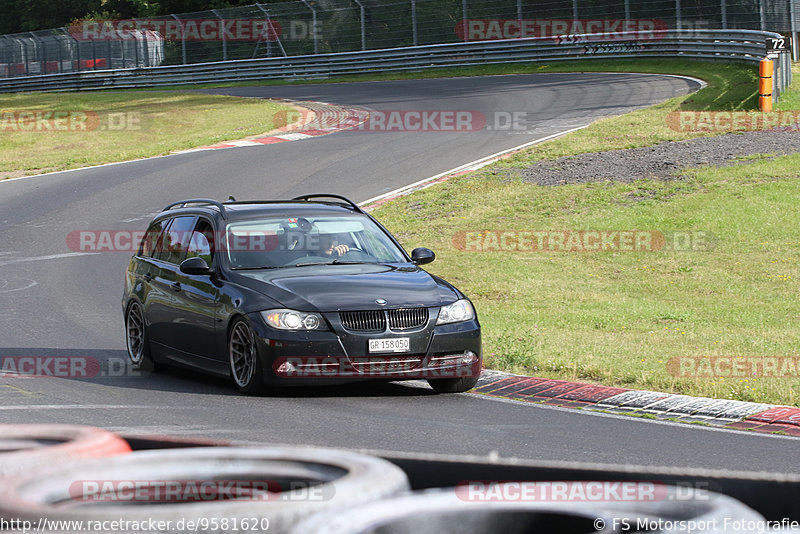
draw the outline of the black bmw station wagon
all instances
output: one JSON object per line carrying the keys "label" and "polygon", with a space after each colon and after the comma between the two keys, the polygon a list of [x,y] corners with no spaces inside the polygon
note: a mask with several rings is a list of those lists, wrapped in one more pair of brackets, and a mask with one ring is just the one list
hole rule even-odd
{"label": "black bmw station wagon", "polygon": [[123,301],[128,356],[135,366],[179,365],[231,378],[242,392],[256,394],[271,386],[332,384],[358,380],[394,380],[425,379],[439,393],[464,392],[476,385],[482,366],[480,326],[473,305],[457,288],[419,268],[436,257],[430,249],[415,248],[409,256],[395,238],[378,222],[349,199],[335,195],[305,195],[289,200],[220,202],[206,199],[185,200],[168,205],[150,224],[139,248],[127,267]]}

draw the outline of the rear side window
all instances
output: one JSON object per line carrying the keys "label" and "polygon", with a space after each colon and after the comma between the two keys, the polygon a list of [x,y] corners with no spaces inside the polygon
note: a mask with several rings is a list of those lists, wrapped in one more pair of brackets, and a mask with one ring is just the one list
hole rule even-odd
{"label": "rear side window", "polygon": [[161,235],[170,219],[163,219],[159,221],[153,222],[147,230],[140,245],[138,253],[139,256],[149,257],[152,256]]}
{"label": "rear side window", "polygon": [[173,218],[166,232],[162,232],[162,236],[157,245],[153,257],[156,259],[170,263],[178,264],[184,259],[197,216],[182,216]]}

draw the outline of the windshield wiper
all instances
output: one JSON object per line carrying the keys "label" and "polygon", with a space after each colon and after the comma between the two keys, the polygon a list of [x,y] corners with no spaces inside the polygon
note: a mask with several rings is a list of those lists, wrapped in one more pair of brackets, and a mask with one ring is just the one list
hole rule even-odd
{"label": "windshield wiper", "polygon": [[252,267],[231,267],[231,269],[236,270],[263,270],[274,269],[285,268],[288,266],[256,266]]}
{"label": "windshield wiper", "polygon": [[346,260],[342,260],[336,259],[329,262],[303,262],[295,264],[294,267],[314,266],[319,265],[347,265],[360,264],[375,263],[373,262],[354,261]]}

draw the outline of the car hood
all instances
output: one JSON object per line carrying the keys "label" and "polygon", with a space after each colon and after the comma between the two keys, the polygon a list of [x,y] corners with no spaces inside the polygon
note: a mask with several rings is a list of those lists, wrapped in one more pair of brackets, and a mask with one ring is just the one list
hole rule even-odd
{"label": "car hood", "polygon": [[[325,265],[258,271],[248,271],[240,274],[251,281],[247,285],[272,297],[288,308],[309,310],[309,305],[320,312],[409,307],[433,307],[451,303],[460,296],[453,287],[416,266],[403,266],[375,264],[358,264],[354,265]],[[386,304],[382,306],[377,303],[378,298],[385,300]]]}

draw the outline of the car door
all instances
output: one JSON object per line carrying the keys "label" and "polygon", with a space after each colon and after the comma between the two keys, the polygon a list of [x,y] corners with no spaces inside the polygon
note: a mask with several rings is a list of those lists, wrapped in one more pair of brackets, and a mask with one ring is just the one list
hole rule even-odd
{"label": "car door", "polygon": [[[215,362],[225,362],[225,355],[218,350],[217,337],[220,326],[220,288],[213,282],[217,279],[209,275],[191,275],[181,272],[179,267],[176,272],[176,280],[170,287],[174,293],[172,303],[170,329],[171,345],[184,354],[175,354],[176,358],[196,358],[185,362],[215,368]],[[200,216],[194,228],[181,261],[191,257],[202,257],[210,267],[215,265],[214,229],[210,220]]]}
{"label": "car door", "polygon": [[185,255],[190,238],[197,220],[197,215],[178,216],[171,219],[168,226],[161,235],[151,256],[150,291],[146,305],[146,311],[149,321],[149,333],[151,342],[161,346],[157,350],[171,357],[180,344],[180,337],[176,334],[175,323],[181,321],[180,316],[176,311],[181,305],[179,295],[181,288],[178,281],[179,263]]}

